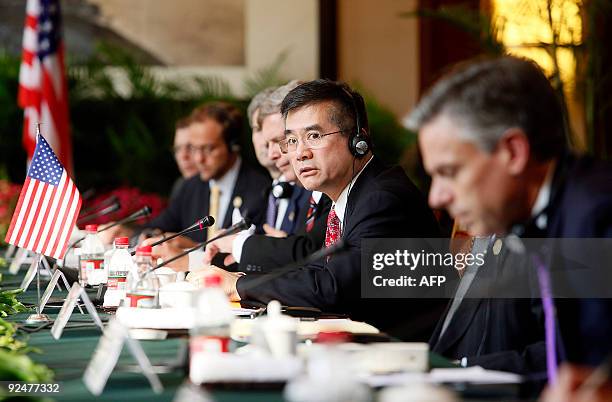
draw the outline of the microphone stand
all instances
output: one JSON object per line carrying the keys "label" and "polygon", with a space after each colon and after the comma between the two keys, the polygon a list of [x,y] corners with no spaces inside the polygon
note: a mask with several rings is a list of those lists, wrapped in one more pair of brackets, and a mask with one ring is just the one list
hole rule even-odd
{"label": "microphone stand", "polygon": [[251,281],[241,288],[244,290],[248,290],[256,287],[271,280],[281,276],[289,271],[301,266],[309,264],[321,259],[329,257],[336,254],[340,254],[348,250],[348,245],[343,239],[339,239],[335,244],[327,248],[322,248],[306,257],[296,262],[292,262],[269,273],[261,275],[257,278]]}
{"label": "microphone stand", "polygon": [[[152,247],[156,246],[170,240],[182,235],[195,232],[200,231],[213,225],[214,225],[215,221],[211,215],[206,217],[199,220],[194,224],[183,230],[170,236],[161,239],[149,245]],[[129,252],[132,256],[136,254],[136,249]]]}
{"label": "microphone stand", "polygon": [[222,231],[212,238],[204,242],[200,243],[193,247],[183,252],[178,254],[171,258],[167,260],[162,261],[161,263],[150,269],[151,271],[157,269],[166,265],[174,261],[187,255],[192,252],[197,250],[218,239],[223,238],[249,228],[250,226],[250,222],[247,218],[243,218],[241,221]]}
{"label": "microphone stand", "polygon": [[81,225],[84,223],[103,216],[107,215],[120,209],[122,207],[121,206],[118,200],[117,202],[94,213],[86,215],[87,216],[82,217],[77,220],[77,225]]}

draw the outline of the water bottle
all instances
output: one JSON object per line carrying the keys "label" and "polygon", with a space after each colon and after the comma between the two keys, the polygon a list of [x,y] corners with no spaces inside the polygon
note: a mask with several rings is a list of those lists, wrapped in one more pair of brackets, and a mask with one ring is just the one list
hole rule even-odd
{"label": "water bottle", "polygon": [[159,281],[156,275],[153,271],[152,250],[152,246],[142,246],[136,249],[135,265],[134,263],[128,277],[127,284],[126,305],[130,307],[147,308],[159,308]]}
{"label": "water bottle", "polygon": [[127,286],[126,285],[128,275],[133,266],[132,258],[128,249],[129,245],[129,241],[128,237],[117,237],[114,242],[115,249],[110,257],[108,271],[107,290],[104,297],[104,307],[118,307],[126,295]]}
{"label": "water bottle", "polygon": [[106,272],[104,268],[104,255],[105,249],[103,244],[97,233],[98,225],[91,224],[86,226],[86,235],[79,253],[79,282],[82,286],[91,285],[91,286],[106,282]]}
{"label": "water bottle", "polygon": [[230,326],[234,318],[229,300],[221,288],[221,277],[215,273],[205,278],[205,287],[194,297],[195,301],[194,305],[196,316],[194,326],[190,331],[190,371],[189,375],[192,382],[199,385],[206,376],[209,365],[208,359],[229,352]]}

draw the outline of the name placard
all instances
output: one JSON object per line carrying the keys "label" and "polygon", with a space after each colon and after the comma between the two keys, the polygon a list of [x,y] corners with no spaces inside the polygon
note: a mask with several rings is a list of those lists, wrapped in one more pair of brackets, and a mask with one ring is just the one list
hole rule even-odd
{"label": "name placard", "polygon": [[[50,281],[47,286],[40,300],[39,305],[39,312],[42,313],[46,304],[51,296],[55,287],[58,284],[60,277],[63,281],[64,285],[67,289],[71,289],[64,275],[60,270],[56,270],[53,274]],[[82,310],[80,310],[82,315]]]}
{"label": "name placard", "polygon": [[142,372],[149,381],[154,392],[159,393],[163,392],[163,387],[158,377],[153,370],[150,362],[140,344],[137,340],[130,338],[128,331],[119,321],[113,318],[109,322],[83,375],[83,382],[91,393],[97,396],[102,394],[106,384],[117,363],[125,342],[127,342],[130,352],[137,361]]}
{"label": "name placard", "polygon": [[28,256],[28,251],[22,248],[18,248],[18,249],[15,256],[12,261],[9,267],[9,273],[13,275],[16,275],[19,271],[21,267],[21,265],[25,263]]}
{"label": "name placard", "polygon": [[31,263],[27,271],[25,276],[22,281],[20,288],[24,291],[26,291],[36,275],[39,263],[42,257],[41,255],[37,255],[37,256]]}
{"label": "name placard", "polygon": [[77,305],[79,298],[83,302],[89,314],[97,326],[103,331],[103,327],[102,322],[93,304],[85,291],[80,284],[75,282],[69,292],[55,321],[51,330],[52,335],[56,340],[60,338],[67,323],[71,316],[75,306]]}

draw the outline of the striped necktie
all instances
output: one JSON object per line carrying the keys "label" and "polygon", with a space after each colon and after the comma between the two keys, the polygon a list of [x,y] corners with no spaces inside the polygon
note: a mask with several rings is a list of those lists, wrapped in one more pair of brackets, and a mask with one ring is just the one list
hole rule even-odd
{"label": "striped necktie", "polygon": [[311,195],[309,199],[309,208],[307,212],[306,219],[306,232],[310,232],[313,228],[314,227],[315,215],[317,208],[317,204],[314,199],[312,195]]}

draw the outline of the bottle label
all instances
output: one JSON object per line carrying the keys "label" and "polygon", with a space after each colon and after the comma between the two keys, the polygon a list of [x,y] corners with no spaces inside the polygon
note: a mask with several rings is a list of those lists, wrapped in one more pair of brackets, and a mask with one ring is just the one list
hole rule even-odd
{"label": "bottle label", "polygon": [[229,337],[209,336],[196,336],[191,338],[190,343],[190,352],[191,356],[193,356],[202,353],[225,353],[229,352]]}
{"label": "bottle label", "polygon": [[126,286],[128,271],[116,271],[109,273],[108,280],[107,284],[108,290],[125,290]]}
{"label": "bottle label", "polygon": [[148,308],[155,308],[155,296],[148,294],[126,293],[126,298],[129,302],[129,307]]}
{"label": "bottle label", "polygon": [[82,259],[81,262],[81,269],[88,270],[100,269],[104,269],[104,260],[103,258],[97,259],[99,258],[88,258],[86,259]]}

